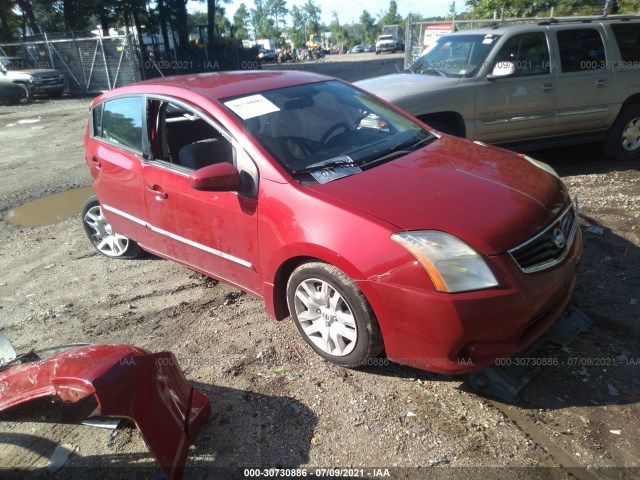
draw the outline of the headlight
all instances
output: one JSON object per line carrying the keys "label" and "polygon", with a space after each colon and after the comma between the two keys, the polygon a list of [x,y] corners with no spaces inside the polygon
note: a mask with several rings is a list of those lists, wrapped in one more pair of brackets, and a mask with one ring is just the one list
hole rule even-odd
{"label": "headlight", "polygon": [[471,247],[461,240],[449,234],[438,231],[415,231],[392,234],[391,238],[412,253],[425,269],[429,275],[437,291],[443,292],[454,293],[490,288],[498,285],[497,280],[481,256]]}
{"label": "headlight", "polygon": [[528,161],[532,164],[552,175],[559,179],[560,178],[556,171],[550,166],[547,164],[528,156],[529,155],[521,155],[524,159]]}

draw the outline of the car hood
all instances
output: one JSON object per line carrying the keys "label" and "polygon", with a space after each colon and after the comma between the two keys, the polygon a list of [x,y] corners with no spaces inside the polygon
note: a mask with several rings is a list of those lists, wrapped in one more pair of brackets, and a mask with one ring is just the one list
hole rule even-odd
{"label": "car hood", "polygon": [[27,69],[25,70],[11,70],[12,73],[28,75],[39,76],[43,77],[54,76],[59,76],[63,74],[60,71],[51,69]]}
{"label": "car hood", "polygon": [[444,136],[427,147],[366,171],[328,183],[309,186],[314,192],[363,211],[396,226],[401,230],[438,230],[447,232],[461,238],[482,253],[487,255],[503,253],[536,235],[556,217],[569,200],[568,192],[560,180],[516,154],[490,146],[480,145],[454,137]]}
{"label": "car hood", "polygon": [[392,103],[396,100],[433,90],[438,90],[455,85],[460,82],[460,78],[453,78],[436,75],[408,73],[399,73],[362,80],[353,83],[357,86]]}

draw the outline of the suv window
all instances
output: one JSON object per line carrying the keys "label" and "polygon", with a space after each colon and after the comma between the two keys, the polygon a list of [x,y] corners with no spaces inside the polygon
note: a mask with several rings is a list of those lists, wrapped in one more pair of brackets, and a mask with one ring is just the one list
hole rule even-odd
{"label": "suv window", "polygon": [[612,25],[612,29],[615,35],[616,40],[620,50],[622,62],[640,62],[640,24],[635,23],[633,24],[618,24]]}
{"label": "suv window", "polygon": [[559,46],[562,72],[576,72],[602,69],[606,69],[606,61],[604,45],[601,35],[597,30],[590,28],[579,29],[561,30],[557,32],[558,46]]}
{"label": "suv window", "polygon": [[511,38],[505,43],[496,57],[496,64],[503,62],[512,62],[516,68],[515,76],[524,76],[546,74],[550,73],[550,66],[549,51],[546,40],[545,34],[541,32],[537,32],[518,35]]}
{"label": "suv window", "polygon": [[[126,97],[107,101],[103,104],[101,119],[96,118],[99,114],[94,116],[94,136],[102,138],[110,142],[125,146],[138,152],[142,152],[142,97]],[[95,110],[99,110],[98,106]]]}

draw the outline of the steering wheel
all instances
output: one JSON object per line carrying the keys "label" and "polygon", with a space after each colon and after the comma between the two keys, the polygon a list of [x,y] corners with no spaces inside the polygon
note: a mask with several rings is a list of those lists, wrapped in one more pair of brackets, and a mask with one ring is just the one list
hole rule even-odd
{"label": "steering wheel", "polygon": [[334,132],[340,128],[343,128],[346,132],[350,130],[350,126],[344,122],[340,122],[332,126],[324,133],[320,139],[320,144],[325,144],[330,137],[331,137]]}

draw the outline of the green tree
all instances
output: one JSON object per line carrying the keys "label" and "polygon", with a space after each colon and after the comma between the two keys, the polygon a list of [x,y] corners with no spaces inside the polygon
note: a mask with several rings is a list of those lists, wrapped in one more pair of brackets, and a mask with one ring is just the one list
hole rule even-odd
{"label": "green tree", "polygon": [[270,15],[274,17],[275,28],[279,29],[281,23],[284,24],[286,20],[284,19],[289,12],[286,5],[286,0],[266,0],[265,8]]}
{"label": "green tree", "polygon": [[274,20],[271,17],[266,4],[263,0],[254,0],[255,8],[251,10],[251,22],[254,32],[255,38],[275,38],[279,36],[279,33],[276,28]]}
{"label": "green tree", "polygon": [[301,8],[296,5],[294,5],[291,10],[291,14],[292,26],[289,31],[289,37],[295,48],[304,48],[305,45],[308,38],[306,27],[307,21],[306,12]]}
{"label": "green tree", "polygon": [[401,24],[403,20],[401,16],[399,15],[398,10],[397,2],[394,0],[390,0],[389,4],[389,8],[387,12],[382,15],[379,21],[379,26]]}
{"label": "green tree", "polygon": [[235,13],[233,17],[233,25],[235,28],[235,34],[236,38],[243,39],[249,39],[251,35],[250,36],[251,20],[251,15],[245,4],[241,3]]}
{"label": "green tree", "polygon": [[378,28],[375,20],[373,16],[365,9],[360,16],[360,21],[362,33],[362,39],[363,43],[367,44],[371,43],[375,43],[376,39],[378,35]]}
{"label": "green tree", "polygon": [[309,35],[316,34],[321,32],[321,27],[320,23],[321,19],[321,7],[310,0],[307,0],[302,8],[306,19],[306,30]]}

